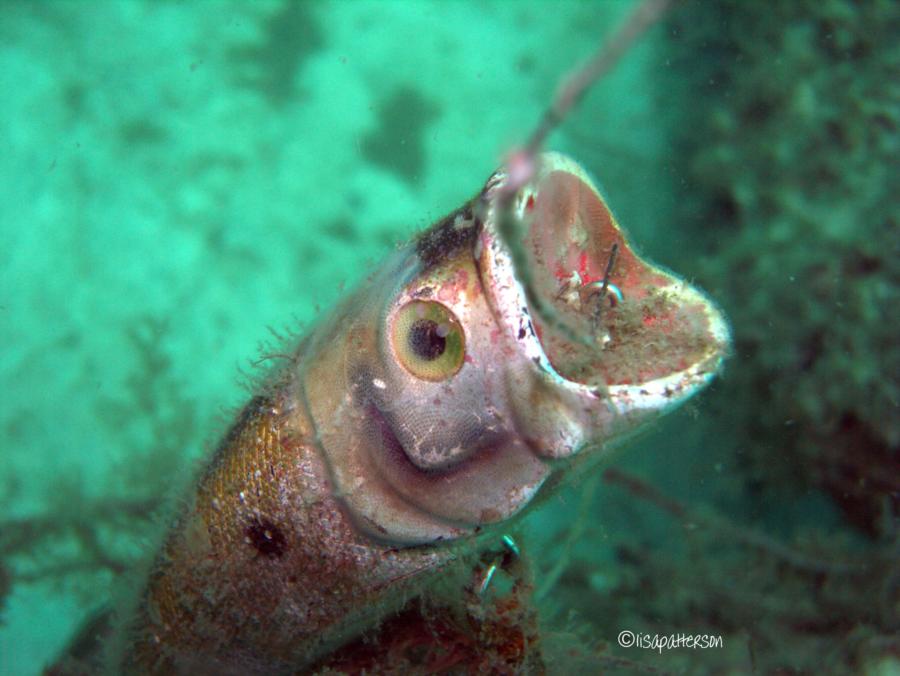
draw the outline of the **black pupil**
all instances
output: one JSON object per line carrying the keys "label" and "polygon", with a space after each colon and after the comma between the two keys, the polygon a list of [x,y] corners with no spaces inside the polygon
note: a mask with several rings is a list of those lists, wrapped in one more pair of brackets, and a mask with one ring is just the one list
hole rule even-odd
{"label": "black pupil", "polygon": [[438,323],[428,319],[418,319],[412,324],[408,336],[408,343],[411,350],[420,358],[430,361],[438,358],[444,353],[446,346],[446,338],[438,334]]}

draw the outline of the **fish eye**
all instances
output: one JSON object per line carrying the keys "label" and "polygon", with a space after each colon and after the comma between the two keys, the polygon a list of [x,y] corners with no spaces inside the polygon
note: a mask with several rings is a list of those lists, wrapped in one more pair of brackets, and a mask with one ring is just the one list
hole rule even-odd
{"label": "fish eye", "polygon": [[463,364],[465,355],[465,338],[463,328],[454,314],[440,302],[416,300],[405,304],[395,315],[391,331],[391,338],[394,350],[403,368],[418,378],[434,382],[442,381],[456,374]]}

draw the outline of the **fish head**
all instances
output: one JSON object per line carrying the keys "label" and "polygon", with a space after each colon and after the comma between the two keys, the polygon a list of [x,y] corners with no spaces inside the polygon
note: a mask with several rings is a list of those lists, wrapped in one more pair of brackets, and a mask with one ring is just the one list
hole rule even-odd
{"label": "fish head", "polygon": [[[702,388],[718,371],[729,344],[726,322],[710,300],[678,277],[646,262],[635,253],[593,183],[576,163],[559,154],[541,154],[532,180],[504,200],[505,173],[496,173],[477,197],[436,224],[386,263],[338,310],[313,343],[304,380],[305,395],[340,498],[363,532],[398,547],[453,541],[486,532],[516,516],[585,457],[595,459],[649,419],[676,407]],[[515,222],[514,234],[503,232],[504,218]]]}

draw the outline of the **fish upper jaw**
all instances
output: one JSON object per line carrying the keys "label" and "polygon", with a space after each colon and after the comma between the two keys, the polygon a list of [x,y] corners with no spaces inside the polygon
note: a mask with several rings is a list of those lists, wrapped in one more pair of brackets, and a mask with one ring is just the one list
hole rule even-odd
{"label": "fish upper jaw", "polygon": [[[520,432],[539,456],[552,460],[571,458],[586,446],[602,446],[661,413],[671,411],[705,387],[719,371],[730,347],[730,334],[724,315],[703,293],[675,275],[638,257],[586,172],[570,158],[553,152],[539,155],[535,177],[512,197],[510,214],[502,214],[497,202],[505,179],[501,171],[490,178],[482,198],[487,207],[475,255],[492,310],[518,355],[509,365],[508,388]],[[514,251],[509,247],[500,218],[516,218]]]}

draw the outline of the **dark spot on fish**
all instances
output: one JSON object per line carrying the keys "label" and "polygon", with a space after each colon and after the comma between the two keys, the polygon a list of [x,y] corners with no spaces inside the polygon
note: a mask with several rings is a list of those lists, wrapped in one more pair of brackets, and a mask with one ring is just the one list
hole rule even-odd
{"label": "dark spot on fish", "polygon": [[245,530],[245,534],[249,542],[261,555],[271,559],[280,558],[286,551],[288,547],[286,538],[282,531],[273,523],[265,517],[255,516]]}
{"label": "dark spot on fish", "polygon": [[518,339],[521,340],[525,338],[526,334],[526,332],[524,328],[520,328],[518,334]]}

